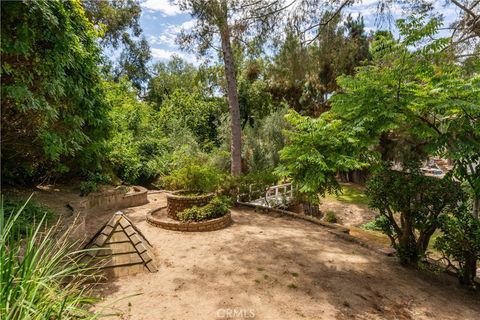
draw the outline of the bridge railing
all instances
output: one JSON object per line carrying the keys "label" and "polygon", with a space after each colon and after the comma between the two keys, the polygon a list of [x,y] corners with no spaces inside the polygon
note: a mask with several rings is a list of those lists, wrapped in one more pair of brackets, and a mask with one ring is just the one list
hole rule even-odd
{"label": "bridge railing", "polygon": [[290,183],[283,183],[285,184],[276,185],[264,188],[256,189],[254,185],[249,185],[248,193],[238,194],[237,197],[237,201],[242,202],[242,201],[259,203],[258,202],[264,203],[268,207],[286,207],[293,198],[294,190],[294,186]]}

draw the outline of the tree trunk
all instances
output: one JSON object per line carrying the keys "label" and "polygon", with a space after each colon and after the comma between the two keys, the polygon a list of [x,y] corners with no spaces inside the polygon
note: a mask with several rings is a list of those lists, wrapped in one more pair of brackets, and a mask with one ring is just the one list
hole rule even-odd
{"label": "tree trunk", "polygon": [[227,85],[227,90],[231,120],[231,172],[232,176],[237,176],[241,175],[241,128],[240,115],[235,68],[230,40],[229,25],[224,25],[221,31],[221,39],[224,63],[225,73]]}
{"label": "tree trunk", "polygon": [[459,280],[460,284],[471,288],[475,288],[475,283],[474,279],[476,275],[477,261],[477,255],[467,254],[465,258],[465,263],[461,271],[460,270]]}

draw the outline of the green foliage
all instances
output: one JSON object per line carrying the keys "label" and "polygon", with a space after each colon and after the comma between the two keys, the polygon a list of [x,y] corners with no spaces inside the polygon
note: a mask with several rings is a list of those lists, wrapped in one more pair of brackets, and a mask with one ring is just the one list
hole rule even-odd
{"label": "green foliage", "polygon": [[439,250],[447,261],[449,266],[455,269],[458,273],[459,280],[461,284],[474,288],[477,262],[480,258],[480,220],[473,217],[466,206],[464,206],[454,214],[447,215],[442,217],[441,224],[442,235],[436,239],[435,248]]}
{"label": "green foliage", "polygon": [[425,159],[431,154],[454,160],[454,173],[457,179],[468,184],[474,198],[480,199],[480,176],[479,167],[471,164],[480,162],[480,79],[478,74],[465,74],[459,65],[452,63],[450,55],[444,49],[450,39],[437,38],[438,29],[442,22],[437,19],[426,21],[425,17],[410,17],[409,19],[397,21],[401,36],[400,40],[395,40],[391,34],[383,32],[377,33],[371,47],[372,65],[357,68],[356,76],[341,76],[337,80],[343,91],[332,98],[332,113],[343,120],[348,130],[355,132],[361,144],[370,149],[374,148],[380,153],[382,160],[408,161],[410,156],[414,156],[418,159]]}
{"label": "green foliage", "polygon": [[384,215],[380,215],[376,217],[375,218],[375,219],[362,225],[361,228],[365,230],[374,231],[390,230],[389,225],[389,220]]}
{"label": "green foliage", "polygon": [[289,143],[280,151],[282,163],[276,170],[279,175],[292,179],[297,186],[299,192],[309,196],[311,201],[318,201],[318,195],[325,196],[325,192],[334,193],[340,190],[340,186],[335,178],[338,171],[346,171],[360,168],[366,164],[360,161],[356,155],[356,148],[357,140],[352,132],[343,130],[341,120],[335,119],[330,119],[327,113],[316,119],[302,116],[292,110],[285,117],[293,129],[285,131]]}
{"label": "green foliage", "polygon": [[183,190],[198,193],[214,192],[218,187],[222,178],[222,174],[217,170],[206,164],[202,163],[197,159],[189,159],[185,165],[172,171],[169,175],[164,177],[163,180],[165,186],[173,190]]}
{"label": "green foliage", "polygon": [[3,211],[6,219],[13,219],[12,215],[16,215],[20,211],[22,213],[14,219],[10,236],[16,239],[26,236],[31,229],[36,227],[40,224],[50,222],[54,215],[50,209],[33,200],[26,201],[20,200],[16,200],[9,198],[5,198],[3,201]]}
{"label": "green foliage", "polygon": [[119,178],[129,183],[135,183],[152,181],[160,174],[164,174],[170,170],[172,146],[168,137],[159,127],[156,113],[150,105],[137,99],[137,92],[125,78],[121,78],[119,83],[105,82],[104,86],[107,93],[107,98],[113,107],[109,115],[113,126],[112,135],[107,144],[108,149],[107,160],[113,171]]}
{"label": "green foliage", "polygon": [[379,168],[368,182],[366,191],[369,198],[371,207],[378,210],[381,216],[388,221],[387,225],[383,222],[378,226],[382,227],[382,232],[388,236],[402,263],[416,265],[425,254],[431,236],[440,226],[440,217],[457,209],[458,203],[464,199],[464,195],[458,183],[456,183],[448,176],[441,178],[426,176],[420,171],[418,167],[413,164],[401,171],[391,170],[389,164]]}
{"label": "green foliage", "polygon": [[188,222],[192,221],[196,222],[209,220],[221,217],[228,213],[229,209],[232,205],[230,199],[224,196],[215,196],[206,206],[200,207],[195,206],[178,213],[178,218],[184,222]]}
{"label": "green foliage", "polygon": [[286,38],[269,70],[269,89],[275,99],[285,99],[292,108],[302,114],[315,116],[328,109],[329,104],[328,99],[331,94],[339,89],[336,79],[338,76],[346,74],[350,75],[354,73],[356,67],[364,64],[370,57],[368,50],[368,39],[365,33],[363,18],[354,19],[350,16],[346,16],[346,20],[343,24],[341,14],[332,20],[332,12],[327,12],[320,17],[321,21],[329,19],[328,23],[319,28],[315,41],[306,45],[304,40],[297,36],[295,31],[288,31]]}
{"label": "green foliage", "polygon": [[45,175],[59,175],[71,170],[75,172],[97,168],[103,149],[102,139],[107,135],[109,126],[107,115],[108,106],[105,102],[99,74],[100,52],[97,43],[97,32],[86,17],[83,9],[78,1],[12,1],[2,3],[1,18],[1,65],[2,79],[1,94],[2,116],[2,172],[3,182],[12,181],[24,183]]}
{"label": "green foliage", "polygon": [[[81,3],[85,10],[87,17],[95,26],[99,31],[100,43],[106,51],[122,49],[117,63],[113,71],[117,79],[122,76],[126,76],[138,90],[141,90],[145,82],[149,77],[148,63],[151,57],[150,50],[147,40],[141,36],[142,30],[139,23],[141,12],[140,0],[107,0],[103,1],[91,0],[83,0]],[[104,59],[108,61],[110,65],[114,63],[109,56],[104,55]]]}
{"label": "green foliage", "polygon": [[158,118],[159,123],[164,132],[172,133],[179,130],[188,129],[193,134],[200,145],[211,146],[212,143],[216,143],[217,136],[216,125],[222,104],[216,99],[206,99],[198,93],[177,89],[162,103]]}
{"label": "green foliage", "polygon": [[153,66],[153,74],[148,84],[148,89],[147,100],[155,104],[155,109],[160,109],[164,101],[177,90],[181,90],[187,92],[197,91],[199,94],[207,93],[207,80],[205,77],[202,69],[197,69],[194,65],[189,63],[177,56],[173,56],[169,61],[165,63],[161,62],[157,63]]}
{"label": "green foliage", "polygon": [[334,211],[329,210],[329,211],[326,212],[324,219],[326,222],[333,223],[337,223],[338,221],[336,215]]}
{"label": "green foliage", "polygon": [[98,188],[100,184],[108,184],[112,182],[112,180],[110,176],[109,175],[98,172],[97,173],[89,172],[86,176],[86,180],[80,182],[80,185],[79,185],[81,196],[85,196],[93,192],[97,192],[99,188]]}
{"label": "green foliage", "polygon": [[90,180],[86,180],[88,181],[84,181],[80,182],[79,189],[80,187],[81,196],[85,196],[89,194],[90,193],[97,192],[98,190],[98,183],[94,181]]}
{"label": "green foliage", "polygon": [[[267,188],[277,183],[279,178],[271,169],[267,169],[262,171],[257,171],[238,177],[226,176],[222,181],[220,189],[220,193],[228,196],[232,199],[236,199],[237,195],[244,194],[253,193],[252,196],[256,196],[260,197],[264,195]],[[246,200],[244,199],[240,199],[241,201]]]}
{"label": "green foliage", "polygon": [[245,165],[243,169],[247,172],[265,171],[275,167],[279,164],[280,160],[279,152],[285,145],[285,138],[282,131],[289,127],[285,117],[287,110],[285,107],[281,107],[255,122],[252,127],[247,125],[243,132],[244,136],[244,143],[242,153],[242,157]]}
{"label": "green foliage", "polygon": [[[18,241],[17,226],[23,223],[24,210],[35,210],[26,208],[36,208],[28,203],[14,211],[7,211],[13,208],[0,207],[0,314],[3,319],[92,319],[96,316],[87,309],[94,303],[93,299],[86,297],[86,291],[88,287],[85,282],[87,269],[79,262],[80,252],[75,250],[76,244],[67,240],[68,233],[61,237],[55,234],[55,229],[43,230],[45,226],[45,217],[41,219],[38,215],[43,214],[43,209],[37,212],[39,219],[36,226],[23,233],[22,241]],[[91,282],[92,270],[89,270],[89,277]],[[5,212],[8,217],[5,221]]]}

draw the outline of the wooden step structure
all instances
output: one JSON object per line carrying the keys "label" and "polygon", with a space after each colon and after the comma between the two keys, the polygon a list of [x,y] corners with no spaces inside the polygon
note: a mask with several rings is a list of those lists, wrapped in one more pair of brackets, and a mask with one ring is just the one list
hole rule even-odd
{"label": "wooden step structure", "polygon": [[98,264],[105,272],[109,276],[120,276],[138,273],[143,271],[156,272],[157,270],[154,262],[151,245],[138,228],[119,210],[112,217],[95,235],[87,244],[85,248],[89,249],[86,258],[90,259],[90,263]]}

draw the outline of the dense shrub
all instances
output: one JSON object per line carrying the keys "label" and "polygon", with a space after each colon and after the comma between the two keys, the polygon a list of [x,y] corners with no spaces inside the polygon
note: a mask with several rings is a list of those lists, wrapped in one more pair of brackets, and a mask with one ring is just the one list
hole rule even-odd
{"label": "dense shrub", "polygon": [[388,227],[388,220],[385,216],[381,215],[375,217],[375,219],[362,225],[361,228],[365,230],[376,231],[381,231]]}
{"label": "dense shrub", "polygon": [[289,127],[285,118],[288,109],[282,106],[275,111],[258,120],[251,126],[246,126],[243,131],[244,137],[244,144],[242,152],[242,157],[244,160],[245,167],[243,170],[250,173],[252,172],[270,170],[278,165],[280,161],[279,151],[285,146],[286,137],[281,133]]}
{"label": "dense shrub", "polygon": [[109,129],[107,113],[109,107],[104,98],[100,73],[101,55],[97,40],[97,32],[87,18],[80,1],[15,1],[1,2],[1,54],[2,158],[2,183],[13,182],[24,184],[44,176],[57,176],[69,171],[74,173],[97,168],[104,153],[103,143]]}
{"label": "dense shrub", "polygon": [[192,159],[184,166],[172,171],[170,175],[163,178],[164,185],[169,188],[175,190],[183,190],[198,193],[212,192],[216,190],[222,178],[222,174],[214,168],[206,164],[200,163],[198,159]]}
{"label": "dense shrub", "polygon": [[448,176],[441,178],[425,176],[415,164],[405,166],[404,171],[398,171],[390,169],[390,165],[384,165],[376,171],[368,182],[366,192],[370,200],[369,205],[380,213],[388,223],[381,224],[382,232],[388,236],[400,259],[403,264],[416,265],[425,254],[430,239],[433,234],[440,226],[440,217],[456,209],[458,203],[462,200],[464,195],[458,183],[456,183]]}
{"label": "dense shrub", "polygon": [[441,229],[444,234],[436,239],[435,246],[443,255],[444,259],[448,262],[448,265],[457,271],[459,280],[462,285],[471,287],[475,287],[474,279],[476,275],[477,261],[480,260],[480,220],[472,216],[467,207],[463,206],[454,214],[446,215],[441,218]]}
{"label": "dense shrub", "polygon": [[[267,188],[277,183],[279,178],[270,170],[265,170],[253,172],[239,177],[225,176],[221,183],[219,192],[224,195],[228,196],[232,199],[236,199],[238,195],[247,194],[252,191],[251,197],[259,197],[264,196]],[[243,201],[244,199],[240,199]]]}
{"label": "dense shrub", "polygon": [[229,207],[231,206],[231,202],[229,198],[224,196],[216,196],[206,205],[202,207],[195,206],[178,213],[178,217],[181,221],[186,222],[193,221],[197,222],[202,221],[209,220],[221,217],[228,213]]}

